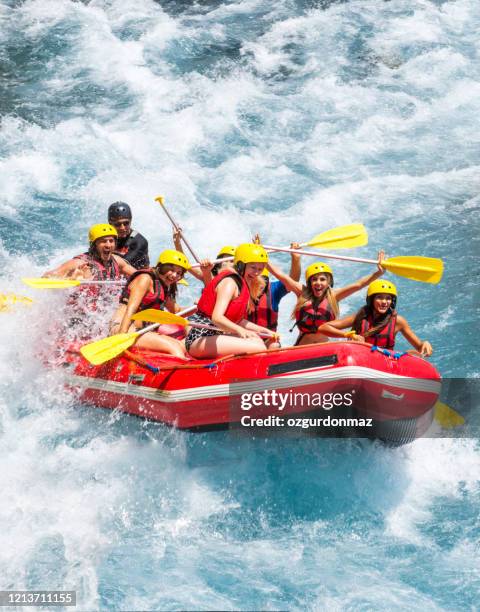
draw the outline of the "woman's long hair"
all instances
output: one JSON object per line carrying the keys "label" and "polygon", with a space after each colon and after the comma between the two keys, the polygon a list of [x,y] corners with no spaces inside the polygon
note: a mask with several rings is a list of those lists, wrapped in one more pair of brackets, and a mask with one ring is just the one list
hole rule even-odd
{"label": "woman's long hair", "polygon": [[[255,303],[259,298],[262,294],[265,289],[267,282],[260,274],[252,281],[250,285],[247,284],[248,289],[250,294],[248,306],[248,315],[255,311]],[[234,270],[243,278],[245,270],[246,265],[242,262],[237,262],[234,266]]]}
{"label": "woman's long hair", "polygon": [[371,301],[357,311],[352,327],[358,335],[362,335],[366,338],[372,336],[383,328],[389,323],[393,316],[397,314],[393,308],[390,308],[384,316],[380,318],[376,324],[363,334],[361,334],[362,322],[368,318],[369,316],[374,317],[374,310]]}
{"label": "woman's long hair", "polygon": [[165,274],[169,271],[173,270],[173,264],[158,264],[153,270],[154,274],[163,285],[165,289],[165,293],[168,298],[175,300],[177,293],[177,285],[178,284],[174,283],[167,287],[160,276]]}
{"label": "woman's long hair", "polygon": [[309,280],[306,285],[303,285],[301,295],[297,298],[297,302],[291,315],[291,319],[296,319],[297,314],[304,305],[310,301],[314,308],[316,307],[326,298],[336,318],[339,316],[339,307],[334,292],[329,284],[318,298],[317,296],[316,298],[312,290]]}

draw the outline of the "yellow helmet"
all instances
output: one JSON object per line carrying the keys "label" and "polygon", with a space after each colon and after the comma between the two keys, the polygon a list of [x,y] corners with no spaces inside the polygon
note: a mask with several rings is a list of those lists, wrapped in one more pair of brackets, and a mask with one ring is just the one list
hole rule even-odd
{"label": "yellow helmet", "polygon": [[393,296],[397,297],[397,290],[395,286],[392,282],[386,280],[378,279],[371,283],[368,287],[367,294],[367,298],[373,295],[381,293],[389,294]]}
{"label": "yellow helmet", "polygon": [[217,255],[217,259],[218,258],[222,255],[234,256],[235,254],[236,246],[226,245],[221,248]]}
{"label": "yellow helmet", "polygon": [[[322,262],[315,262],[307,267],[305,271],[305,277],[307,284],[310,277],[311,277],[317,274],[323,273],[327,273],[331,275],[333,281],[333,273],[331,268],[326,264]],[[333,282],[332,284],[333,287]]]}
{"label": "yellow helmet", "polygon": [[98,239],[107,236],[114,236],[117,240],[118,234],[116,228],[109,224],[103,223],[101,224],[96,224],[90,227],[89,232],[89,242],[94,243]]}
{"label": "yellow helmet", "polygon": [[234,258],[234,264],[241,263],[245,264],[250,263],[268,263],[268,255],[263,246],[256,244],[249,243],[245,243],[238,246],[235,251]]}
{"label": "yellow helmet", "polygon": [[173,249],[165,249],[160,255],[157,262],[157,266],[161,264],[171,264],[179,266],[187,270],[191,267],[189,262],[186,256],[182,253]]}

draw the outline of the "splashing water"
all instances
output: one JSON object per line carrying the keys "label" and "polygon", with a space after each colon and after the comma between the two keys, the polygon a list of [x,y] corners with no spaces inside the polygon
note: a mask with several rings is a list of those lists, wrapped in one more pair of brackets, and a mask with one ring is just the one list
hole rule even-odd
{"label": "splashing water", "polygon": [[[246,439],[223,433],[185,434],[125,416],[82,407],[62,386],[61,373],[43,368],[38,349],[54,351],[50,330],[57,320],[66,296],[26,289],[19,278],[36,275],[85,250],[88,225],[104,221],[107,204],[120,199],[133,205],[135,227],[149,238],[152,257],[171,244],[171,229],[153,199],[162,193],[195,249],[203,256],[212,256],[222,244],[243,242],[258,231],[267,244],[288,244],[344,223],[364,222],[370,234],[370,245],[354,252],[367,257],[383,246],[390,255],[415,254],[444,258],[446,270],[440,286],[427,285],[396,277],[400,309],[419,336],[433,342],[435,363],[444,377],[479,377],[473,333],[478,317],[479,92],[478,35],[480,5],[473,0],[424,0],[387,2],[306,0],[208,2],[134,1],[0,0],[0,182],[0,292],[32,296],[34,305],[0,314],[0,476],[4,498],[1,509],[0,572],[4,589],[74,589],[80,609],[389,609],[456,610],[476,608],[480,584],[478,513],[480,452],[477,439],[425,439],[398,450],[365,441]],[[339,286],[370,272],[360,264],[334,263]],[[292,297],[282,302],[280,328],[287,340]],[[181,303],[189,303],[199,292],[194,282],[182,290]],[[345,302],[344,312],[353,312],[363,300],[355,295]],[[286,270],[289,258],[278,256]]]}

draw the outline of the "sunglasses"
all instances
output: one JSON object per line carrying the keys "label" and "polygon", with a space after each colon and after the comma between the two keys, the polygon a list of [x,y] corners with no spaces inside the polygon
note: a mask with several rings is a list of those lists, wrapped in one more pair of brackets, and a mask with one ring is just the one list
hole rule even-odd
{"label": "sunglasses", "polygon": [[124,226],[126,227],[130,226],[131,222],[130,220],[125,220],[127,221],[112,222],[112,224],[115,228]]}

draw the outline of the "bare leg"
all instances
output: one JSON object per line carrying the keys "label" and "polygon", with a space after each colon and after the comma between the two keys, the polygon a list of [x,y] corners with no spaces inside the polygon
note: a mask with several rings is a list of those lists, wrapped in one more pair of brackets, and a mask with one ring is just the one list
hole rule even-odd
{"label": "bare leg", "polygon": [[263,341],[259,338],[250,338],[246,339],[240,338],[217,335],[215,336],[204,336],[195,340],[192,344],[189,350],[190,355],[196,358],[214,358],[232,354],[253,353],[266,350]]}
{"label": "bare leg", "polygon": [[181,342],[171,337],[158,334],[154,332],[147,332],[147,333],[139,337],[135,345],[138,347],[156,351],[173,355],[177,357],[184,358],[186,357],[184,348]]}

